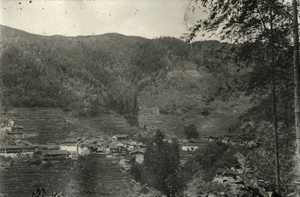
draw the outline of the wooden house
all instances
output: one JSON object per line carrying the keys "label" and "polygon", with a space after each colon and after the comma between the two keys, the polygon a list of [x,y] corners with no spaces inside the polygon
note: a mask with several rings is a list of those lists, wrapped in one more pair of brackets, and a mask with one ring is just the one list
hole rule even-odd
{"label": "wooden house", "polygon": [[12,132],[8,132],[7,135],[11,137],[16,139],[20,139],[24,137],[24,133],[23,132],[19,132],[13,131]]}
{"label": "wooden house", "polygon": [[126,154],[127,152],[126,145],[120,142],[114,142],[116,143],[112,143],[110,147],[109,148],[109,149],[111,153],[115,153]]}
{"label": "wooden house", "polygon": [[61,142],[60,146],[60,150],[64,150],[68,151],[72,153],[76,153],[77,151],[77,144],[79,143],[79,139],[77,138],[67,138]]}
{"label": "wooden house", "polygon": [[213,181],[223,183],[225,179],[227,183],[235,181],[235,178],[236,174],[232,169],[222,168],[218,168],[216,172],[216,174],[213,180]]}
{"label": "wooden house", "polygon": [[96,147],[94,143],[90,141],[85,141],[87,142],[79,143],[78,146],[78,154],[83,155],[87,155],[92,153],[96,153],[97,149],[97,145]]}
{"label": "wooden house", "polygon": [[2,146],[0,148],[0,155],[2,155],[8,157],[8,156],[13,157],[24,156],[28,156],[32,157],[33,154],[37,151],[38,151],[38,148],[34,146]]}
{"label": "wooden house", "polygon": [[120,159],[119,164],[121,166],[128,169],[133,164],[135,160],[135,157],[134,156],[126,155],[126,156]]}
{"label": "wooden house", "polygon": [[200,148],[200,147],[204,145],[204,143],[198,142],[189,142],[185,143],[182,143],[181,148],[183,151],[194,151]]}
{"label": "wooden house", "polygon": [[127,135],[115,135],[115,137],[116,137],[118,141],[124,141],[129,140],[129,136]]}
{"label": "wooden house", "polygon": [[130,141],[132,142],[127,143],[127,150],[130,151],[136,150],[138,147],[138,143],[134,141]]}
{"label": "wooden house", "polygon": [[144,160],[144,158],[145,150],[141,149],[139,150],[138,150],[130,152],[130,155],[135,157],[135,161],[140,164],[142,164]]}
{"label": "wooden house", "polygon": [[64,150],[44,150],[46,151],[42,151],[42,156],[43,156],[42,160],[44,161],[53,160],[62,160],[67,158],[71,155],[70,154],[68,151]]}

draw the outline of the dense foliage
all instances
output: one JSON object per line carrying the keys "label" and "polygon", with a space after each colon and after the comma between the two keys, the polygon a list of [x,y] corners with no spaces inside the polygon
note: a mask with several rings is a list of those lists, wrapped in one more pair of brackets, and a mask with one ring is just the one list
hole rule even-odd
{"label": "dense foliage", "polygon": [[142,165],[134,164],[131,169],[131,172],[135,179],[143,184],[146,184],[159,190],[168,195],[173,195],[180,192],[183,188],[182,184],[178,178],[179,162],[180,158],[179,151],[179,145],[177,141],[169,142],[164,140],[165,138],[164,133],[158,130],[153,138],[147,145],[147,147],[144,158],[144,162]]}
{"label": "dense foliage", "polygon": [[195,124],[190,124],[188,125],[184,128],[184,131],[187,139],[193,139],[191,138],[195,139],[199,137],[199,133],[197,132],[197,128]]}

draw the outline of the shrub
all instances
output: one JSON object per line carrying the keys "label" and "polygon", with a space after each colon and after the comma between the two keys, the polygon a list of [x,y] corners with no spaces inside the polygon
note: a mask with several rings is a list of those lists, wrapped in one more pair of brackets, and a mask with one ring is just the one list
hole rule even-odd
{"label": "shrub", "polygon": [[195,139],[199,137],[199,133],[197,131],[197,126],[194,124],[190,124],[186,126],[185,125],[184,130],[185,134],[187,139],[191,139],[193,138]]}

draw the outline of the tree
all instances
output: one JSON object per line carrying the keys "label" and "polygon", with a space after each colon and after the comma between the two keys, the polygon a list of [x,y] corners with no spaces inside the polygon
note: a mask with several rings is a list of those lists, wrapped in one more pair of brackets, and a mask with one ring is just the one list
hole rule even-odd
{"label": "tree", "polygon": [[197,132],[197,128],[195,124],[191,124],[187,125],[185,128],[184,126],[184,131],[187,139],[191,139],[193,138],[195,139],[199,137],[199,133]]}
{"label": "tree", "polygon": [[209,142],[205,147],[196,150],[193,160],[195,160],[203,172],[203,176],[204,180],[209,181],[214,177],[217,169],[220,168],[229,168],[236,165],[237,164],[237,160],[234,156],[234,151],[230,149],[231,148],[227,145],[220,142]]}
{"label": "tree", "polygon": [[298,157],[300,154],[300,99],[300,87],[299,85],[300,81],[299,76],[300,78],[299,71],[299,44],[298,25],[298,15],[297,4],[296,0],[292,0],[293,14],[293,31],[294,57],[294,91],[295,105],[294,103],[295,109],[295,123],[296,135],[297,151]]}
{"label": "tree", "polygon": [[181,185],[178,180],[177,175],[179,167],[179,162],[180,158],[179,151],[179,145],[176,140],[171,143],[164,141],[165,137],[164,133],[159,130],[156,133],[156,134],[152,140],[148,143],[144,158],[143,169],[142,173],[141,182],[146,184],[159,190],[168,195],[177,193],[181,190]]}
{"label": "tree", "polygon": [[[293,15],[293,34],[294,54],[294,106],[295,120],[296,140],[296,160],[297,158],[299,163],[300,149],[300,85],[299,87],[300,81],[300,77],[299,70],[300,72],[299,63],[299,44],[298,21],[298,17],[297,2],[298,1],[294,0],[292,1]],[[300,168],[299,170],[299,167],[296,171],[297,175],[299,175]]]}
{"label": "tree", "polygon": [[[260,91],[260,95],[265,95],[270,93],[261,89],[262,86],[267,87],[272,90],[271,93],[273,113],[274,142],[275,146],[274,150],[276,171],[275,175],[276,179],[276,185],[279,186],[279,171],[278,132],[278,127],[276,86],[280,86],[278,79],[278,73],[282,71],[287,64],[282,57],[290,46],[289,38],[290,34],[290,30],[289,26],[291,17],[289,11],[290,7],[284,1],[274,0],[252,1],[254,0],[236,1],[195,0],[208,11],[208,15],[206,19],[200,20],[198,24],[191,28],[191,32],[187,39],[189,43],[196,35],[197,31],[216,32],[221,40],[228,39],[235,43],[239,43],[234,50],[239,50],[243,52],[236,56],[238,60],[250,60],[251,65],[256,64],[260,66],[253,67],[251,74],[255,73],[255,69],[260,69],[259,75],[254,76],[260,83],[255,83],[254,88]],[[271,78],[264,79],[262,72],[270,74]],[[284,66],[279,64],[284,62]]]}

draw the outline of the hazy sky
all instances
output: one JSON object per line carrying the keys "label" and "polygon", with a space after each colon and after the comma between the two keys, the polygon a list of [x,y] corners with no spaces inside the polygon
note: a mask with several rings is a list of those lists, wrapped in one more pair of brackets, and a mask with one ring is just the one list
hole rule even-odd
{"label": "hazy sky", "polygon": [[[115,32],[127,35],[136,35],[149,38],[161,36],[170,36],[179,38],[183,33],[187,32],[188,23],[184,20],[185,12],[191,0],[59,0],[48,0],[44,1],[36,0],[1,0],[0,24],[27,31],[31,33],[47,35],[52,35],[56,34],[69,36],[101,34],[111,32]],[[190,15],[189,23],[195,21],[196,17],[194,15]]]}

